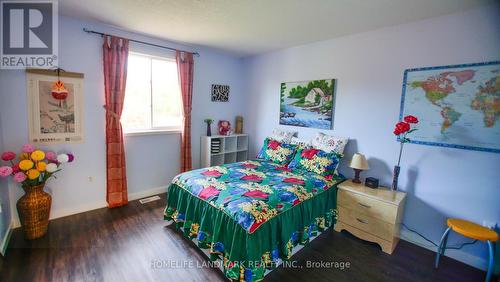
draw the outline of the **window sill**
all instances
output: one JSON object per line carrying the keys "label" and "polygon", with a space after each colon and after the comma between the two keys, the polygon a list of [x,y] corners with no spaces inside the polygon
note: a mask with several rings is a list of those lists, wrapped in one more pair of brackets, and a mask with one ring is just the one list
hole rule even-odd
{"label": "window sill", "polygon": [[181,134],[181,130],[179,129],[170,129],[166,130],[146,130],[136,131],[124,132],[124,135],[128,137],[129,136],[139,136],[156,135],[160,135],[177,134]]}

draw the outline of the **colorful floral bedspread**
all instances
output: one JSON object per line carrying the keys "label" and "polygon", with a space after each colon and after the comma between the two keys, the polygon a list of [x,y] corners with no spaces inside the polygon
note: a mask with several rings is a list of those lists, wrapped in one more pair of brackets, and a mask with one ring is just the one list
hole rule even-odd
{"label": "colorful floral bedspread", "polygon": [[337,216],[336,203],[336,186],[342,179],[337,176],[326,177],[300,169],[292,169],[268,161],[259,160],[242,162],[195,170],[178,175],[173,181],[168,190],[164,218],[175,222],[176,226],[187,238],[196,239],[199,247],[203,249],[208,249],[212,260],[222,259],[225,276],[234,281],[260,281],[264,276],[266,269],[274,269],[281,261],[290,259],[294,246],[307,244],[310,239],[334,224]]}
{"label": "colorful floral bedspread", "polygon": [[292,170],[286,167],[267,161],[247,161],[243,162],[195,170],[181,174],[174,179],[173,183],[179,186],[228,214],[246,230],[251,233],[258,229],[262,224],[296,205],[313,197],[319,193],[332,187],[339,177],[326,177],[304,170]]}

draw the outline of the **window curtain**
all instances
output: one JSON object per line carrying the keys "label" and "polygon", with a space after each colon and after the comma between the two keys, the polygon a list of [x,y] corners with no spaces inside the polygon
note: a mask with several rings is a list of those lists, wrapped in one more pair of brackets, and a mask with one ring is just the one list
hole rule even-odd
{"label": "window curtain", "polygon": [[183,121],[181,137],[181,172],[192,170],[191,141],[191,120],[192,100],[193,78],[193,73],[194,65],[193,54],[188,52],[176,51],[176,59],[183,106]]}
{"label": "window curtain", "polygon": [[103,62],[105,89],[106,129],[106,155],[107,191],[106,198],[109,208],[125,205],[128,203],[126,171],[125,156],[122,127],[120,121],[124,102],[127,71],[127,65],[129,46],[129,41],[126,39],[105,35],[103,47]]}

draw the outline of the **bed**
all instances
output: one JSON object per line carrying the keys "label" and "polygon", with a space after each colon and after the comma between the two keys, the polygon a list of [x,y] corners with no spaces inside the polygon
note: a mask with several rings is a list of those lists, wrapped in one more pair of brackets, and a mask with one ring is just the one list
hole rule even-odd
{"label": "bed", "polygon": [[173,221],[184,236],[196,242],[200,248],[205,250],[211,260],[222,260],[222,270],[229,280],[260,281],[268,271],[287,261],[297,249],[328,228],[334,225],[337,217],[336,202],[336,185],[343,180],[340,176],[332,175],[326,177],[316,173],[299,169],[291,169],[287,166],[264,160],[255,160],[222,165],[190,171],[176,176],[168,188],[167,205],[164,212],[164,219]]}

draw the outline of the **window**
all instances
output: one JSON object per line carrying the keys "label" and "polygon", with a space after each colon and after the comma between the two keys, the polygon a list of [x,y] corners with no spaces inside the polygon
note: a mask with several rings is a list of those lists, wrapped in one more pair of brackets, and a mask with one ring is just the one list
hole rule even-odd
{"label": "window", "polygon": [[121,120],[125,133],[144,132],[178,131],[181,127],[182,119],[182,107],[180,90],[176,62],[172,59],[156,57],[134,53],[129,53],[128,62],[127,81],[124,105]]}

